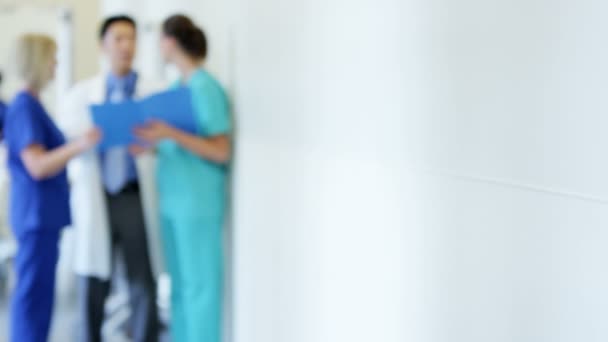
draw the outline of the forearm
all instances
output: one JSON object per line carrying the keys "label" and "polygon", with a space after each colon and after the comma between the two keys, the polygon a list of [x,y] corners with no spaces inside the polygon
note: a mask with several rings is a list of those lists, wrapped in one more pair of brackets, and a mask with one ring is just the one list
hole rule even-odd
{"label": "forearm", "polygon": [[26,167],[32,178],[39,180],[50,178],[60,173],[60,172],[66,168],[68,161],[83,151],[82,144],[76,141],[73,141],[51,150],[45,150],[39,147],[33,149],[29,148],[22,154],[22,158]]}
{"label": "forearm", "polygon": [[182,131],[175,130],[170,138],[184,148],[204,159],[220,164],[226,164],[230,159],[230,153],[231,147],[229,138],[225,135],[207,138],[205,138],[187,133]]}

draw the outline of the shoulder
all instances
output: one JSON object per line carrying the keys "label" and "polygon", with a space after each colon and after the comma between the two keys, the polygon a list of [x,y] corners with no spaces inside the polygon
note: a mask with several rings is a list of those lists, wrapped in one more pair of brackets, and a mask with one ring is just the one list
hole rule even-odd
{"label": "shoulder", "polygon": [[[18,135],[24,125],[30,125],[35,122],[39,122],[40,117],[45,113],[40,103],[34,98],[24,92],[21,92],[16,95],[9,105],[6,111],[4,124],[6,128],[5,136]],[[13,133],[8,133],[10,131]]]}
{"label": "shoulder", "polygon": [[211,74],[205,70],[201,70],[194,75],[190,81],[190,86],[194,92],[201,92],[207,96],[213,95],[223,97],[225,97],[224,89],[220,82]]}
{"label": "shoulder", "polygon": [[103,77],[99,75],[94,77],[75,83],[59,101],[58,113],[59,117],[65,116],[78,115],[82,113],[83,109],[88,107],[89,103],[95,98],[99,97],[98,93],[102,92],[103,82]]}
{"label": "shoulder", "polygon": [[190,81],[190,84],[193,85],[213,87],[216,87],[221,88],[221,85],[219,81],[209,72],[207,70],[201,69],[193,75]]}
{"label": "shoulder", "polygon": [[99,92],[99,88],[102,83],[102,77],[96,76],[76,83],[71,87],[59,101],[60,114],[63,115],[67,112],[79,111],[88,104],[95,93]]}
{"label": "shoulder", "polygon": [[29,95],[24,92],[21,92],[16,95],[8,106],[7,111],[7,115],[25,110],[36,110],[39,105],[37,101],[33,97]]}

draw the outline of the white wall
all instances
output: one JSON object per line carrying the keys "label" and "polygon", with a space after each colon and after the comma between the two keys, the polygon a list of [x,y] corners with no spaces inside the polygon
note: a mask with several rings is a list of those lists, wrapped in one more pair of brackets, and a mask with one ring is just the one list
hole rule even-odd
{"label": "white wall", "polygon": [[[42,11],[52,9],[67,8],[73,13],[73,22],[74,58],[72,64],[74,79],[79,80],[90,76],[98,70],[98,60],[97,56],[98,52],[97,29],[99,24],[100,0],[88,0],[84,1],[78,0],[0,0],[0,8],[4,11],[11,10],[17,8],[34,8]],[[25,28],[35,28],[36,21],[24,20],[19,26]],[[5,30],[12,30],[8,21],[4,21],[0,23],[0,29]],[[44,20],[38,28],[38,31],[44,29]],[[0,55],[4,55],[4,51],[0,51]]]}
{"label": "white wall", "polygon": [[236,341],[420,341],[422,332],[422,239],[416,201],[421,191],[407,165],[417,155],[417,136],[423,126],[418,118],[425,95],[416,85],[421,82],[418,71],[422,62],[421,38],[408,29],[418,24],[416,3],[401,1],[242,1],[237,4],[235,94],[239,128],[238,151],[235,170]]}
{"label": "white wall", "polygon": [[[128,9],[156,24],[172,11],[181,10],[197,18],[211,35],[212,51],[209,65],[231,92],[237,121],[236,158],[233,171],[234,342],[362,341],[516,342],[606,341],[608,329],[602,321],[607,307],[605,264],[607,235],[608,163],[602,160],[606,103],[604,97],[608,48],[603,43],[607,25],[602,17],[606,5],[592,1],[419,0],[369,1],[316,0],[133,1]],[[125,10],[125,2],[105,0],[104,7]]]}
{"label": "white wall", "polygon": [[[605,135],[606,44],[602,43],[608,27],[602,17],[606,5],[590,1],[426,1],[422,2],[260,1],[239,1],[235,84],[240,134],[235,199],[237,250],[237,336],[245,341],[406,341],[603,341],[608,333],[601,319],[606,316],[606,246],[607,163],[601,158]],[[273,302],[265,316],[253,313]]]}
{"label": "white wall", "polygon": [[429,163],[436,187],[430,194],[429,210],[436,218],[428,231],[432,233],[435,277],[433,292],[437,294],[433,307],[436,341],[516,341],[520,342],[603,341],[608,338],[608,330],[605,325],[608,275],[605,268],[608,218],[606,214],[608,165],[603,157],[607,107],[605,99],[608,49],[603,42],[608,26],[600,14],[606,11],[605,3],[590,1],[449,1],[437,0],[430,3],[430,75],[433,109],[428,113],[431,123]]}

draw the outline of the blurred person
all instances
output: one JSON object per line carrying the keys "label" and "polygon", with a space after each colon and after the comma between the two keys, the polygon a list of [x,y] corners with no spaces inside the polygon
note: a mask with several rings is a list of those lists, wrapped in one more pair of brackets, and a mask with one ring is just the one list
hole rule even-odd
{"label": "blurred person", "polygon": [[69,160],[94,147],[100,138],[100,132],[93,128],[86,129],[82,135],[68,143],[39,100],[40,93],[53,78],[56,64],[56,44],[52,38],[42,35],[29,34],[20,37],[17,46],[17,70],[25,85],[23,90],[18,93],[8,108],[5,123],[5,137],[8,150],[7,163],[11,179],[10,192],[10,224],[18,245],[15,265],[17,280],[12,298],[11,319],[11,342],[46,342],[49,332],[54,300],[55,276],[58,259],[58,246],[61,229],[71,224],[69,204],[69,190],[66,167]]}
{"label": "blurred person", "polygon": [[[158,120],[136,130],[138,137],[149,144],[156,144],[158,159],[157,179],[158,183],[163,245],[171,281],[171,332],[173,341],[186,342],[221,342],[223,287],[223,227],[226,197],[226,165],[229,161],[231,152],[229,111],[227,98],[220,84],[203,67],[207,52],[207,41],[203,32],[189,18],[182,15],[175,15],[164,21],[160,47],[164,59],[179,68],[181,78],[173,84],[173,88],[185,86],[190,88],[198,126],[198,134],[189,134]],[[132,153],[142,153],[143,147],[131,146]]]}
{"label": "blurred person", "polygon": [[[2,140],[3,134],[3,129],[6,112],[7,107],[1,97],[0,98],[0,141]],[[1,87],[3,80],[3,75],[0,71],[0,87]]]}
{"label": "blurred person", "polygon": [[[158,339],[159,321],[156,302],[156,273],[160,267],[154,263],[154,255],[160,253],[149,236],[158,230],[158,210],[155,205],[154,173],[153,159],[145,155],[135,158],[129,154],[126,147],[116,147],[103,152],[93,151],[73,160],[68,167],[72,184],[72,206],[74,215],[75,241],[75,271],[80,277],[79,295],[80,309],[79,339],[84,342],[102,340],[102,327],[105,316],[105,305],[110,293],[112,275],[117,271],[112,266],[116,256],[120,255],[125,265],[131,316],[128,334],[135,342],[152,342]],[[149,82],[142,80],[132,67],[136,51],[136,22],[128,16],[112,16],[103,22],[99,31],[100,47],[110,69],[93,78],[76,84],[66,98],[59,124],[68,135],[76,135],[92,126],[90,105],[110,102],[115,103],[141,96],[151,92]]]}

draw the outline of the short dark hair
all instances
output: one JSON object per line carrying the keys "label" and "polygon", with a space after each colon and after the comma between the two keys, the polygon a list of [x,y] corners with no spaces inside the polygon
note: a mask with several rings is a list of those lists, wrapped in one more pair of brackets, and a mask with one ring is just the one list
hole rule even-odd
{"label": "short dark hair", "polygon": [[166,36],[173,37],[187,54],[194,58],[204,59],[207,55],[208,51],[207,40],[205,33],[197,26],[193,22],[190,18],[184,15],[178,14],[166,19],[163,24],[163,32]]}
{"label": "short dark hair", "polygon": [[102,40],[112,25],[118,22],[123,22],[132,25],[136,31],[137,27],[135,20],[131,17],[127,15],[115,15],[117,16],[112,16],[105,19],[102,24],[99,31],[99,39]]}

